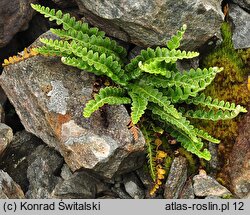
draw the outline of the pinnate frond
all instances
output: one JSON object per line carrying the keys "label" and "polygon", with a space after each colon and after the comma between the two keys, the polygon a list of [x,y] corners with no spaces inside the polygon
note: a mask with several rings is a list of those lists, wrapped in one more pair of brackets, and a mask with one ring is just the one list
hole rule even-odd
{"label": "pinnate frond", "polygon": [[167,47],[171,50],[179,48],[180,44],[181,41],[184,33],[185,33],[187,26],[184,24],[178,32],[177,30],[177,33],[171,37],[171,38],[167,43]]}
{"label": "pinnate frond", "polygon": [[125,58],[127,54],[126,51],[123,47],[118,45],[117,42],[107,37],[103,37],[94,35],[90,36],[80,31],[77,31],[73,29],[66,30],[60,29],[51,29],[51,32],[55,34],[61,38],[65,40],[73,40],[80,44],[82,46],[94,51],[95,52],[104,53],[109,56],[109,55],[113,57],[115,60],[120,61],[121,64],[123,62],[120,60]]}
{"label": "pinnate frond", "polygon": [[201,93],[201,94],[194,98],[191,98],[187,100],[187,103],[192,103],[196,105],[200,105],[204,107],[206,107],[210,109],[220,109],[224,111],[230,111],[243,112],[247,112],[247,110],[243,107],[239,105],[235,106],[237,105],[235,103],[231,103],[223,101],[224,100],[220,101],[217,99],[213,99],[209,96],[205,97],[207,96],[203,93]]}
{"label": "pinnate frond", "polygon": [[138,123],[141,117],[144,113],[147,107],[148,102],[147,98],[140,96],[132,92],[129,93],[129,94],[132,100],[131,115],[131,119],[133,123],[134,124]]}
{"label": "pinnate frond", "polygon": [[51,9],[48,7],[43,6],[36,4],[31,4],[31,7],[35,10],[42,14],[51,21],[56,21],[57,25],[61,25],[62,23],[64,30],[74,29],[74,30],[82,32],[83,34],[87,34],[90,36],[94,35],[104,37],[105,33],[103,31],[99,31],[98,28],[94,27],[95,28],[89,28],[88,24],[80,21],[76,21],[75,17],[71,17],[69,13],[63,14],[61,10],[56,11],[55,9]]}
{"label": "pinnate frond", "polygon": [[101,107],[105,104],[116,105],[127,104],[131,103],[131,102],[130,98],[126,97],[126,92],[124,89],[120,88],[111,87],[107,87],[100,90],[99,94],[96,95],[94,100],[90,100],[86,105],[83,112],[84,117],[90,117],[92,113],[99,109]]}
{"label": "pinnate frond", "polygon": [[137,85],[133,85],[132,88],[134,93],[135,92],[142,97],[143,97],[149,101],[154,103],[164,108],[162,109],[174,117],[178,119],[182,117],[181,116],[179,112],[177,110],[171,103],[168,97],[164,96],[158,89],[148,86],[145,85],[141,86]]}

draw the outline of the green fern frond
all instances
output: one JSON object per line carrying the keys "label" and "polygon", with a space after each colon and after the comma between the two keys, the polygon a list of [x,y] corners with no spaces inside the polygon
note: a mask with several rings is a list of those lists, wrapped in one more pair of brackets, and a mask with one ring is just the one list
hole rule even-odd
{"label": "green fern frond", "polygon": [[[105,75],[109,77],[114,81],[121,85],[125,85],[128,78],[121,66],[122,65],[110,56],[107,57],[105,53],[101,54],[97,52],[93,52],[93,50],[89,50],[85,47],[81,46],[74,41],[71,42],[59,40],[55,40],[43,38],[41,40],[46,46],[69,56],[73,54],[80,59],[72,57],[63,57],[62,60],[65,64],[73,66],[76,65],[75,67],[82,69],[87,69],[91,68],[90,71],[98,75]],[[40,50],[47,50],[44,48]],[[87,67],[84,65],[88,64]]]}
{"label": "green fern frond", "polygon": [[200,158],[202,158],[206,160],[210,160],[211,159],[211,155],[209,151],[206,149],[205,148],[202,152],[203,144],[200,139],[199,137],[198,140],[199,141],[194,142],[186,132],[184,132],[174,125],[172,124],[167,124],[166,126],[166,130],[179,142],[181,143],[182,147],[186,149],[188,151],[196,155]]}
{"label": "green fern frond", "polygon": [[208,111],[202,109],[194,110],[188,110],[184,115],[187,117],[200,119],[207,120],[217,121],[220,120],[226,120],[234,118],[241,112],[241,106],[237,106],[234,111],[232,111],[224,110],[226,111],[218,110],[217,111],[212,109]]}
{"label": "green fern frond", "polygon": [[104,37],[105,33],[106,32],[100,31],[99,30],[99,29],[95,27],[93,28],[89,28],[88,24],[80,21],[76,21],[75,17],[71,17],[69,13],[63,14],[61,10],[56,11],[55,9],[50,9],[49,7],[45,7],[38,4],[31,4],[31,7],[35,10],[42,14],[51,21],[56,21],[57,25],[61,25],[62,24],[64,29],[66,30],[73,29],[77,31],[81,31],[83,34],[87,34],[90,36],[94,35]]}
{"label": "green fern frond", "polygon": [[229,111],[236,111],[237,109],[237,112],[247,112],[247,110],[243,107],[239,105],[236,106],[235,103],[231,103],[223,101],[219,101],[218,99],[212,99],[210,96],[206,97],[204,93],[201,93],[201,94],[194,98],[191,98],[187,100],[187,101],[188,104],[192,103],[196,105],[200,105],[204,107],[208,107],[210,109],[220,109],[224,111],[228,110]]}
{"label": "green fern frond", "polygon": [[160,117],[163,121],[173,125],[175,126],[191,138],[192,141],[196,143],[199,143],[199,141],[194,130],[194,128],[190,123],[185,117],[181,117],[180,119],[177,119],[159,107],[158,107],[155,105],[150,105],[149,103],[148,107],[152,112],[154,114]]}
{"label": "green fern frond", "polygon": [[194,129],[198,137],[199,137],[213,143],[218,143],[216,144],[220,143],[220,140],[217,139],[208,134],[206,131],[199,129],[196,128]]}
{"label": "green fern frond", "polygon": [[90,117],[92,113],[99,109],[101,107],[105,104],[116,105],[127,104],[131,103],[131,102],[130,98],[126,97],[126,92],[124,89],[120,88],[111,87],[107,87],[101,89],[98,95],[96,95],[94,100],[90,100],[86,105],[83,112],[84,117]]}
{"label": "green fern frond", "polygon": [[131,119],[133,123],[133,124],[137,124],[141,117],[144,113],[147,107],[148,102],[147,98],[140,96],[132,92],[129,92],[129,94],[132,100],[131,115]]}
{"label": "green fern frond", "polygon": [[184,33],[185,33],[187,26],[184,24],[180,30],[175,34],[177,35],[172,36],[172,37],[167,43],[167,47],[171,50],[179,48],[180,44],[181,41]]}
{"label": "green fern frond", "polygon": [[193,58],[199,55],[199,53],[197,52],[189,52],[177,50],[174,49],[169,51],[167,48],[159,48],[159,47],[155,50],[148,48],[147,50],[143,50],[141,53],[142,56],[144,61],[142,61],[138,62],[139,68],[145,72],[152,74],[160,74],[164,76],[165,76],[161,68],[158,72],[157,68],[157,65],[161,62],[169,63],[173,64],[174,63],[178,60]]}
{"label": "green fern frond", "polygon": [[102,38],[104,37],[94,35],[90,36],[79,31],[77,31],[73,29],[69,29],[68,31],[61,29],[50,29],[52,33],[53,33],[65,40],[73,40],[77,42],[82,46],[92,50],[95,52],[104,53],[109,56],[110,55],[116,60],[120,62],[120,63],[124,63],[120,60],[125,58],[127,54],[125,49],[117,44],[116,41],[112,40],[111,39],[107,37]]}
{"label": "green fern frond", "polygon": [[174,117],[178,119],[181,118],[181,115],[171,103],[167,96],[163,96],[163,95],[158,89],[150,87],[145,85],[141,86],[137,85],[133,85],[131,88],[133,89],[133,92],[142,97],[143,97],[149,101],[154,103],[164,108],[162,109]]}

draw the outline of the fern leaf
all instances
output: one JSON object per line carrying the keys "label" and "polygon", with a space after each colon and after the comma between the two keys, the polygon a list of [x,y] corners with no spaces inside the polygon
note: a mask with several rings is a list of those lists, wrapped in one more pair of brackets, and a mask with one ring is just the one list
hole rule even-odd
{"label": "fern leaf", "polygon": [[133,85],[132,88],[134,93],[138,94],[141,97],[143,97],[149,101],[159,105],[159,106],[163,107],[164,111],[165,111],[170,114],[174,117],[178,119],[182,117],[181,116],[180,114],[171,103],[169,99],[165,96],[157,89],[145,85],[141,86]]}
{"label": "fern leaf", "polygon": [[126,91],[124,89],[111,87],[107,87],[102,89],[101,89],[98,95],[96,95],[95,100],[90,100],[86,105],[83,113],[84,117],[90,117],[92,113],[99,109],[101,107],[105,104],[116,105],[124,104],[128,104],[132,102],[131,101],[130,98],[125,97],[125,95]]}
{"label": "fern leaf", "polygon": [[137,124],[141,117],[144,113],[146,109],[148,102],[148,101],[145,97],[139,96],[138,95],[131,92],[129,94],[132,100],[132,104],[131,111],[132,109],[131,116],[131,117],[133,124]]}
{"label": "fern leaf", "polygon": [[191,138],[192,141],[196,143],[199,143],[199,139],[196,136],[196,132],[195,134],[194,128],[190,123],[185,117],[181,117],[180,119],[177,119],[159,107],[158,107],[155,105],[148,105],[148,107],[152,112],[154,114],[160,117],[163,121],[168,123],[171,124],[179,129]]}
{"label": "fern leaf", "polygon": [[196,105],[200,105],[204,107],[208,107],[210,109],[220,109],[224,111],[228,110],[229,111],[235,111],[237,108],[237,112],[247,112],[247,110],[243,107],[239,105],[236,106],[235,103],[231,103],[222,101],[220,101],[217,99],[212,99],[210,96],[206,97],[204,93],[201,93],[200,95],[194,98],[188,99],[187,102],[188,104],[192,103]]}
{"label": "fern leaf", "polygon": [[70,14],[63,14],[61,10],[56,11],[55,9],[50,9],[49,7],[45,7],[38,4],[31,4],[31,7],[35,10],[42,14],[51,21],[56,21],[57,25],[61,25],[62,24],[64,29],[66,30],[73,29],[77,31],[80,31],[84,34],[88,34],[90,36],[94,35],[104,37],[105,33],[103,31],[99,31],[98,28],[89,28],[88,24],[80,21],[76,21],[75,17],[71,17]]}
{"label": "fern leaf", "polygon": [[90,36],[79,31],[77,31],[73,29],[69,29],[68,31],[59,29],[50,29],[52,33],[53,33],[65,40],[73,40],[77,42],[82,46],[92,50],[95,52],[104,53],[109,56],[110,55],[116,60],[122,63],[124,61],[120,60],[125,58],[127,54],[125,49],[117,44],[116,41],[112,40],[111,39],[107,37],[102,38],[104,37],[94,35]]}
{"label": "fern leaf", "polygon": [[197,142],[195,142],[191,139],[189,135],[188,135],[177,127],[171,124],[167,124],[166,127],[166,129],[170,134],[172,136],[179,142],[181,143],[182,147],[186,149],[188,151],[196,155],[200,158],[202,158],[209,161],[211,159],[211,155],[209,151],[206,149],[205,148],[202,152],[203,144],[199,138]]}
{"label": "fern leaf", "polygon": [[208,141],[215,143],[220,143],[220,140],[217,139],[208,134],[206,131],[199,129],[195,128],[195,133],[196,131],[197,136]]}
{"label": "fern leaf", "polygon": [[234,111],[230,111],[226,110],[224,111],[220,110],[216,111],[211,109],[212,110],[206,111],[202,109],[194,110],[188,110],[185,114],[186,117],[201,119],[208,120],[216,121],[221,120],[226,120],[234,118],[241,112],[242,107],[239,104],[235,109]]}
{"label": "fern leaf", "polygon": [[182,39],[184,33],[185,33],[187,26],[184,24],[180,30],[175,34],[177,35],[172,36],[172,37],[167,43],[167,47],[171,50],[179,48],[180,44],[180,42]]}

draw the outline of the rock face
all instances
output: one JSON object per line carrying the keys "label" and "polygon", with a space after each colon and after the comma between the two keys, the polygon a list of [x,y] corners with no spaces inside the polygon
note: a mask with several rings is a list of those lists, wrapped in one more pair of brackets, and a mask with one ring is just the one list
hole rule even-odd
{"label": "rock face", "polygon": [[63,159],[56,151],[49,148],[46,146],[42,145],[37,147],[37,148],[32,154],[29,158],[29,162],[28,160],[29,165],[27,171],[27,177],[29,181],[29,188],[26,194],[27,199],[28,198],[33,198],[38,199],[51,198],[51,194],[54,188],[61,180],[62,179],[56,176],[61,168],[63,164]]}
{"label": "rock face", "polygon": [[216,35],[220,36],[220,27],[223,20],[223,15],[221,11],[221,0],[204,1],[196,0],[182,0],[178,1],[168,0],[151,1],[147,0],[132,1],[112,0],[100,0],[94,1],[76,0],[80,9],[89,22],[101,28],[110,35],[125,41],[131,42],[137,45],[144,47],[159,45],[165,45],[167,40],[184,24],[187,24],[188,28],[182,44],[185,49],[195,49],[201,46],[209,39]]}
{"label": "rock face", "polygon": [[82,199],[91,199],[95,198],[96,192],[96,185],[99,181],[91,176],[84,172],[78,172],[80,173],[75,173],[70,177],[57,185],[54,190],[53,193],[53,198],[59,198],[63,199],[64,198],[68,198],[73,199],[71,198]]}
{"label": "rock face", "polygon": [[20,199],[24,198],[24,194],[19,185],[15,183],[9,175],[5,172],[1,170],[0,171],[0,199]]}
{"label": "rock face", "polygon": [[62,0],[52,0],[53,2],[62,8],[66,8],[73,7],[77,6],[77,5],[74,0],[66,0],[68,1]]}
{"label": "rock face", "polygon": [[41,138],[44,142],[53,147],[61,153],[73,172],[81,168],[89,169],[102,176],[110,178],[114,175],[133,170],[141,166],[144,160],[144,139],[140,133],[139,139],[135,141],[132,134],[127,127],[130,118],[124,106],[107,106],[93,114],[89,119],[82,116],[82,109],[87,100],[92,99],[93,85],[95,81],[95,76],[86,72],[66,66],[61,63],[59,58],[45,57],[37,56],[5,68],[3,73],[0,77],[0,82],[8,97],[14,106],[26,130]]}
{"label": "rock face", "polygon": [[243,119],[239,128],[239,134],[236,140],[236,142],[232,150],[232,152],[230,156],[229,165],[229,173],[231,180],[231,188],[232,190],[238,197],[243,198],[250,198],[250,111],[249,109],[247,115],[245,115],[244,120]]}
{"label": "rock face", "polygon": [[220,184],[213,178],[203,173],[198,174],[200,175],[195,175],[193,178],[193,182],[194,192],[196,196],[201,197],[211,196],[224,197],[229,195],[230,196],[232,195],[230,191],[226,188]]}
{"label": "rock face", "polygon": [[34,12],[32,8],[30,7],[30,3],[35,3],[38,1],[36,0],[14,0],[10,1],[6,0],[1,0],[0,3],[0,47],[2,47],[6,45],[13,37],[17,32],[24,30],[28,27],[28,24],[31,19]]}
{"label": "rock face", "polygon": [[178,198],[185,183],[187,179],[187,163],[186,158],[179,156],[181,157],[177,157],[173,160],[169,173],[165,186],[164,193],[164,198],[167,199],[176,199]]}
{"label": "rock face", "polygon": [[233,0],[233,2],[234,2],[240,6],[241,7],[249,11],[250,11],[250,0]]}
{"label": "rock face", "polygon": [[13,133],[12,129],[8,126],[2,123],[0,123],[0,157],[2,153],[11,141],[12,141],[13,137]]}
{"label": "rock face", "polygon": [[21,186],[22,189],[25,193],[28,189],[28,187],[29,183],[27,178],[28,158],[39,145],[44,144],[41,139],[38,138],[34,135],[23,130],[24,131],[17,132],[14,136],[13,140],[11,142],[8,146],[4,153],[1,157],[0,162],[0,169],[2,169],[9,174],[12,179]]}
{"label": "rock face", "polygon": [[250,47],[250,14],[237,5],[235,4],[230,4],[230,7],[229,18],[232,20],[234,28],[233,32],[232,41],[233,39],[234,48],[237,49],[247,48]]}

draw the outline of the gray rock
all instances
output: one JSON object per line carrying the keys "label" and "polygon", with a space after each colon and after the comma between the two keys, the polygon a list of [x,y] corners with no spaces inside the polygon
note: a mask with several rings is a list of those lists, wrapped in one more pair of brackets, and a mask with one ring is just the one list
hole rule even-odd
{"label": "gray rock", "polygon": [[132,197],[121,188],[120,187],[116,188],[117,187],[112,187],[111,189],[113,192],[114,193],[121,199],[132,199]]}
{"label": "gray rock", "polygon": [[17,132],[14,136],[12,141],[8,146],[0,160],[0,169],[2,169],[10,175],[14,181],[18,183],[21,187],[24,192],[26,192],[28,188],[27,170],[28,166],[27,157],[30,156],[37,146],[43,144],[42,140],[38,138],[32,134],[27,132],[24,130],[20,132]]}
{"label": "gray rock", "polygon": [[76,7],[77,5],[75,2],[75,0],[66,0],[68,1],[62,0],[52,0],[53,2],[59,6],[59,7],[64,8]]}
{"label": "gray rock", "polygon": [[229,157],[229,171],[228,171],[231,181],[231,186],[230,186],[232,190],[238,197],[243,198],[250,198],[250,162],[249,164],[250,158],[250,110],[248,107],[248,112],[244,117],[241,122],[239,128],[239,133],[231,153]]}
{"label": "gray rock", "polygon": [[133,173],[125,174],[123,179],[126,192],[133,198],[136,199],[143,199],[145,196],[144,189],[142,189],[142,185],[140,180],[137,178],[136,174]]}
{"label": "gray rock", "polygon": [[59,198],[63,199],[68,198],[73,199],[71,198],[81,199],[79,198],[87,199],[91,199],[95,198],[96,194],[96,184],[100,182],[85,172],[77,172],[79,173],[75,173],[69,178],[60,183],[57,184],[52,194],[53,198]]}
{"label": "gray rock", "polygon": [[22,199],[24,198],[24,194],[20,186],[14,182],[12,178],[7,173],[2,170],[0,170],[0,199]]}
{"label": "gray rock", "polygon": [[57,177],[58,174],[63,164],[63,160],[61,156],[57,152],[51,148],[47,148],[49,147],[42,145],[37,147],[37,148],[30,156],[28,161],[29,165],[27,171],[27,175],[29,182],[29,188],[26,194],[26,198],[44,199],[51,198],[51,194],[56,185],[61,182],[61,178]]}
{"label": "gray rock", "polygon": [[236,49],[249,48],[250,46],[250,14],[243,10],[242,8],[235,4],[230,4],[230,10],[229,17],[232,22],[234,27],[233,34],[232,38],[235,50]]}
{"label": "gray rock", "polygon": [[61,177],[65,180],[69,179],[73,174],[67,164],[64,164],[61,170]]}
{"label": "gray rock", "polygon": [[194,194],[193,183],[192,185],[192,180],[187,180],[180,194],[179,198],[182,199],[193,199],[195,198]]}
{"label": "gray rock", "polygon": [[167,40],[185,23],[188,27],[186,35],[182,44],[184,48],[191,49],[196,49],[205,43],[209,38],[220,35],[220,27],[224,17],[221,8],[221,4],[222,0],[202,0],[204,1],[197,0],[193,1],[189,0],[181,0],[177,1],[167,0],[152,1],[148,0],[131,1],[113,0],[100,0],[94,1],[76,0],[81,10],[88,21],[104,30],[107,34],[125,41],[131,42],[139,46],[144,47],[159,45],[165,45]]}
{"label": "gray rock", "polygon": [[219,171],[220,165],[218,155],[218,145],[217,145],[213,143],[209,142],[209,150],[211,154],[211,160],[209,161],[209,165],[211,169],[211,170],[215,175],[218,169]]}
{"label": "gray rock", "polygon": [[171,166],[166,182],[164,190],[164,198],[167,199],[176,199],[178,198],[185,183],[187,179],[187,163],[186,158],[179,156],[174,159],[171,165]]}
{"label": "gray rock", "polygon": [[230,191],[226,188],[217,182],[214,178],[203,173],[198,174],[200,175],[195,175],[193,178],[193,183],[194,191],[195,195],[199,197],[214,196],[222,197],[230,195],[232,195]]}
{"label": "gray rock", "polygon": [[250,0],[233,0],[233,2],[234,2],[243,8],[249,11],[250,11]]}
{"label": "gray rock", "polygon": [[3,152],[12,140],[13,138],[13,132],[11,128],[5,124],[1,123],[0,124],[0,156],[1,156]]}
{"label": "gray rock", "polygon": [[3,123],[5,120],[5,113],[3,108],[1,104],[0,105],[0,123]]}
{"label": "gray rock", "polygon": [[0,47],[2,47],[8,44],[8,42],[12,39],[14,35],[20,31],[26,30],[28,28],[28,24],[31,19],[34,12],[34,10],[30,7],[30,3],[34,3],[38,1],[36,0],[14,0],[10,1],[6,0],[1,0],[0,3]]}
{"label": "gray rock", "polygon": [[116,174],[122,174],[136,169],[140,167],[144,161],[144,147],[145,141],[141,133],[139,139],[135,141],[132,134],[127,127],[130,118],[124,106],[105,106],[101,111],[97,111],[89,118],[82,117],[82,108],[87,101],[92,98],[93,85],[95,81],[95,76],[89,73],[62,64],[58,58],[37,56],[4,68],[4,72],[0,77],[0,82],[7,95],[19,116],[26,130],[41,138],[44,142],[53,147],[61,153],[71,170],[75,171],[82,168],[91,169],[96,173],[107,178],[111,178]]}

